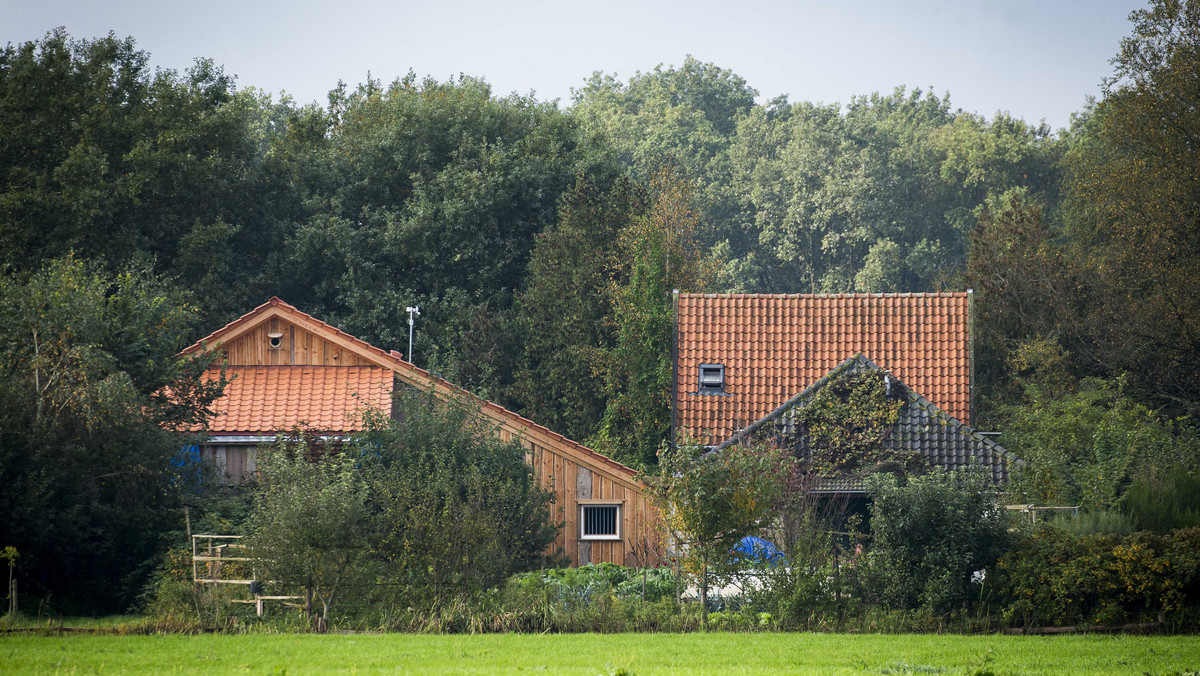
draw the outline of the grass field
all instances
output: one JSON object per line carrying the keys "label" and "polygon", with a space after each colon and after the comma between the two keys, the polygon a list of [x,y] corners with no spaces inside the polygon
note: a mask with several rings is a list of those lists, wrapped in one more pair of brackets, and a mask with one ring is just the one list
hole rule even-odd
{"label": "grass field", "polygon": [[533,672],[575,674],[711,674],[812,673],[949,674],[1186,673],[1200,669],[1200,637],[1078,636],[1039,637],[920,635],[756,634],[714,634],[536,635],[318,635],[10,636],[0,638],[0,673],[204,673],[430,673],[477,674]]}

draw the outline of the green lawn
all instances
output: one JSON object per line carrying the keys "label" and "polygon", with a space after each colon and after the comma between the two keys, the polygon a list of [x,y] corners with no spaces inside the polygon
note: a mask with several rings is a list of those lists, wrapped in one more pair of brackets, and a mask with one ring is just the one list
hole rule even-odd
{"label": "green lawn", "polygon": [[1072,636],[1044,637],[926,635],[716,634],[536,635],[333,635],[69,636],[65,637],[7,636],[0,639],[0,672],[5,673],[365,673],[447,673],[476,674],[530,672],[581,674],[629,673],[640,674],[677,673],[712,674],[747,673],[1022,673],[1177,673],[1200,669],[1200,637]]}

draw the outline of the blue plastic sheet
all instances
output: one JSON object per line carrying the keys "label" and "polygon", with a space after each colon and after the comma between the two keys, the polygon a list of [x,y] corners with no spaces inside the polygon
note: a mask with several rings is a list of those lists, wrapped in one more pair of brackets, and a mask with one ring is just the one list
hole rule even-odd
{"label": "blue plastic sheet", "polygon": [[746,536],[731,550],[746,558],[764,563],[773,564],[783,559],[784,555],[773,542],[754,536]]}

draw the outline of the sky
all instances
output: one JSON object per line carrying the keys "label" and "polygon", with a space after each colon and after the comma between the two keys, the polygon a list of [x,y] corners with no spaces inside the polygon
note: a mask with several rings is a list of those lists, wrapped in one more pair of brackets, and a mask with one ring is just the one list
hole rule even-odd
{"label": "sky", "polygon": [[299,103],[322,102],[340,79],[353,86],[370,76],[388,82],[409,72],[442,80],[462,73],[487,79],[496,94],[518,93],[570,105],[572,93],[596,70],[627,79],[637,73],[682,63],[688,55],[733,71],[759,92],[761,103],[784,93],[793,101],[846,104],[855,97],[905,86],[950,95],[951,106],[991,117],[999,111],[1059,130],[1091,95],[1097,97],[1120,41],[1129,31],[1128,14],[1146,4],[1129,0],[846,0],[842,2],[758,0],[592,1],[465,0],[461,1],[245,0],[107,0],[0,0],[0,45],[36,40],[60,25],[73,37],[132,36],[157,67],[184,70],[198,57],[211,58],[237,77],[238,86],[286,93]]}

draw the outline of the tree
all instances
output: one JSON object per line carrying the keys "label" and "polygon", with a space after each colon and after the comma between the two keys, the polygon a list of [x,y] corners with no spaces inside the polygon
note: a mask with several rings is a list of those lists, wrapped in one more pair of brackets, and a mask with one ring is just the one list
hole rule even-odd
{"label": "tree", "polygon": [[935,288],[964,265],[973,210],[989,195],[1023,185],[1038,194],[1052,190],[1057,146],[1044,126],[1035,127],[1001,114],[991,120],[951,110],[948,98],[898,87],[894,92],[853,98],[848,107],[779,102],[755,109],[742,119],[728,153],[732,189],[741,205],[723,231],[728,239],[723,249],[727,263],[722,283],[745,292],[927,291]]}
{"label": "tree", "polygon": [[277,139],[301,127],[287,122],[304,114],[252,90],[236,91],[234,79],[210,61],[199,60],[184,73],[149,68],[149,54],[137,49],[132,38],[119,39],[112,35],[93,40],[73,40],[60,28],[40,40],[0,49],[0,256],[0,266],[26,271],[37,269],[44,261],[72,253],[117,267],[147,259],[160,271],[170,270],[187,285],[216,294],[199,294],[195,300],[218,324],[228,320],[252,298],[262,298],[271,255],[281,245],[280,226],[304,202],[293,189]]}
{"label": "tree", "polygon": [[425,608],[458,596],[470,596],[499,584],[511,574],[538,568],[556,559],[546,554],[558,528],[550,520],[550,504],[554,494],[541,489],[524,459],[525,451],[517,442],[500,442],[474,402],[463,400],[438,401],[431,392],[409,390],[394,401],[399,414],[390,420],[371,417],[367,430],[355,439],[351,447],[363,460],[370,488],[370,503],[379,520],[380,529],[372,544],[381,575],[393,583],[391,590],[402,604]]}
{"label": "tree", "polygon": [[1131,386],[1149,400],[1178,413],[1200,413],[1200,298],[1193,292],[1200,280],[1200,155],[1200,4],[1177,0],[1155,0],[1150,7],[1130,14],[1133,29],[1112,61],[1114,72],[1104,83],[1104,97],[1086,119],[1081,135],[1066,158],[1067,229],[1073,244],[1071,255],[1096,272],[1101,285],[1093,323],[1103,327],[1100,360],[1107,368],[1095,375],[1112,376],[1128,371]]}
{"label": "tree", "polygon": [[408,75],[385,86],[372,79],[349,93],[342,87],[331,92],[327,150],[320,157],[326,169],[312,196],[314,208],[288,238],[286,263],[292,275],[280,284],[290,297],[297,298],[351,332],[377,345],[406,345],[405,306],[421,305],[422,313],[414,344],[417,362],[475,390],[499,391],[510,382],[517,351],[508,333],[515,294],[523,285],[536,235],[555,222],[560,199],[591,160],[593,148],[586,143],[577,125],[554,105],[519,96],[495,97],[486,81],[468,77],[442,82]]}
{"label": "tree", "polygon": [[1077,381],[1066,368],[1071,357],[1053,342],[1032,340],[1020,345],[1012,359],[1013,378],[1023,388],[1023,399],[1000,409],[1005,423],[1002,441],[1027,463],[1014,484],[1030,501],[1043,504],[1080,505],[1093,511],[1119,507],[1132,482],[1160,478],[1176,471],[1195,472],[1200,454],[1200,443],[1188,425],[1166,419],[1129,396],[1125,378],[1107,379],[1088,377]]}
{"label": "tree", "polygon": [[0,514],[0,541],[16,546],[26,559],[24,588],[31,594],[55,598],[79,611],[115,611],[129,607],[151,567],[160,558],[163,533],[177,524],[183,482],[178,480],[172,461],[187,437],[173,430],[195,429],[211,415],[207,407],[220,395],[224,380],[205,383],[200,378],[212,358],[177,358],[195,323],[195,310],[184,293],[140,267],[113,275],[73,257],[52,261],[36,273],[0,278],[0,465]]}
{"label": "tree", "polygon": [[726,237],[725,231],[736,212],[737,202],[729,188],[727,151],[740,119],[754,108],[755,90],[733,72],[688,56],[680,67],[660,65],[650,72],[638,73],[623,84],[613,75],[596,72],[575,95],[570,114],[581,121],[584,130],[601,138],[638,181],[650,182],[659,171],[670,168],[694,184],[690,207],[702,216],[697,240],[706,248]]}
{"label": "tree", "polygon": [[682,565],[698,582],[704,627],[708,626],[707,595],[712,578],[727,575],[745,563],[733,549],[744,537],[759,534],[777,514],[776,508],[783,489],[782,477],[786,475],[788,461],[783,453],[772,448],[735,446],[703,455],[701,449],[693,446],[681,446],[676,450],[665,450],[660,457],[658,472],[650,481],[653,498],[658,502],[668,536]]}
{"label": "tree", "polygon": [[[304,591],[306,613],[319,632],[328,628],[330,606],[342,595],[371,581],[370,548],[376,528],[369,504],[369,487],[357,459],[336,448],[330,448],[301,429],[271,446],[261,447],[258,458],[259,480],[254,493],[247,543],[258,571],[267,584],[287,590],[299,588]],[[314,615],[312,601],[314,595],[321,605],[320,617]]]}
{"label": "tree", "polygon": [[616,255],[618,234],[643,215],[647,206],[646,191],[626,178],[607,179],[596,176],[581,176],[560,207],[559,223],[538,236],[530,264],[527,285],[517,299],[517,321],[523,340],[523,356],[508,395],[520,406],[523,414],[574,439],[587,439],[598,432],[605,410],[605,382],[596,372],[600,355],[613,346],[612,277],[621,263]]}
{"label": "tree", "polygon": [[1042,204],[1021,188],[990,198],[980,207],[964,275],[964,285],[975,290],[973,309],[979,396],[980,401],[978,419],[995,423],[999,407],[1020,400],[1020,386],[1007,369],[1016,350],[1029,341],[1048,340],[1065,345],[1077,356],[1076,371],[1098,371],[1095,328],[1088,320],[1095,304],[1103,302],[1093,290],[1099,282],[1090,270],[1078,264],[1061,242],[1055,241]]}
{"label": "tree", "polygon": [[637,467],[654,465],[658,448],[669,439],[670,423],[669,399],[672,383],[671,333],[673,329],[673,290],[701,292],[709,287],[716,266],[704,255],[695,238],[699,219],[691,207],[691,186],[670,171],[659,173],[650,189],[653,201],[647,214],[635,219],[619,233],[615,254],[620,258],[611,282],[612,310],[610,316],[616,335],[611,348],[602,353],[598,371],[604,375],[607,404],[600,432],[592,442],[614,457]]}

